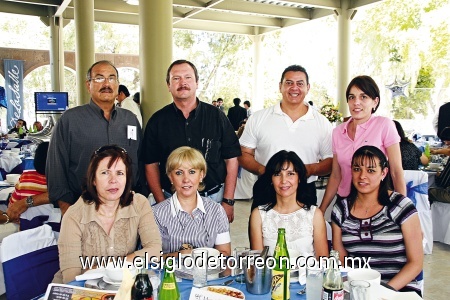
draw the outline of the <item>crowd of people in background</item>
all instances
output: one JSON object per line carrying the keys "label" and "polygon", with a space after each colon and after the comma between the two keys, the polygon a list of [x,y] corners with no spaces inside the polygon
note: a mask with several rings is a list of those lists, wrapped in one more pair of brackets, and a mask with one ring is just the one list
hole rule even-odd
{"label": "crowd of people in background", "polygon": [[[368,76],[358,76],[352,79],[345,91],[350,117],[336,128],[305,99],[311,87],[307,71],[301,65],[291,65],[282,72],[279,85],[282,100],[273,106],[253,112],[250,101],[235,98],[226,115],[222,97],[207,104],[196,97],[200,77],[194,64],[186,60],[176,60],[169,66],[165,80],[173,101],[153,114],[143,127],[139,91],[132,98],[127,86],[121,85],[116,67],[110,61],[97,61],[86,72],[86,86],[91,98],[90,103],[67,110],[56,124],[49,143],[41,143],[36,152],[34,173],[24,173],[18,183],[8,210],[0,215],[0,222],[15,222],[26,208],[48,203],[60,208],[63,216],[59,241],[60,270],[55,276],[54,282],[69,282],[87,270],[81,268],[80,257],[95,256],[125,256],[130,259],[145,252],[157,256],[161,250],[167,256],[188,252],[197,247],[214,247],[226,256],[231,254],[230,224],[234,219],[234,197],[239,167],[259,177],[253,187],[253,200],[249,224],[250,247],[258,251],[268,245],[273,253],[278,227],[286,227],[289,252],[294,256],[327,256],[329,249],[324,213],[336,196],[336,203],[332,210],[332,245],[342,256],[372,257],[371,266],[380,272],[384,282],[397,290],[421,292],[420,284],[423,256],[419,217],[413,203],[407,198],[403,170],[415,170],[428,163],[428,157],[407,139],[400,123],[375,114],[381,102],[380,91],[374,80]],[[429,192],[433,201],[450,202],[450,168],[448,163],[439,179],[439,188]],[[436,125],[439,138],[450,140],[444,128],[450,129],[448,108],[445,104],[440,110]],[[331,175],[323,199],[317,199],[315,182],[319,176]],[[28,131],[26,122],[20,119],[10,133]],[[23,192],[31,185],[36,192],[30,195]],[[448,148],[432,153],[449,155]],[[42,130],[42,124],[35,122],[32,127]]]}

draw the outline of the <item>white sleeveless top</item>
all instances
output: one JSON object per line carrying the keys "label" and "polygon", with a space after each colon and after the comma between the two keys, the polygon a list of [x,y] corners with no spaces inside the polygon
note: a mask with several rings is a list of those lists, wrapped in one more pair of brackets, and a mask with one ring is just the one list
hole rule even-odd
{"label": "white sleeveless top", "polygon": [[309,210],[301,208],[292,213],[286,214],[281,214],[272,209],[268,211],[264,210],[265,205],[263,205],[258,207],[262,221],[262,226],[263,242],[264,246],[269,246],[269,254],[273,255],[276,244],[278,235],[278,228],[285,228],[286,232],[286,241],[289,253],[291,259],[301,256],[307,257],[315,255],[313,241],[313,217],[317,206],[311,206]]}

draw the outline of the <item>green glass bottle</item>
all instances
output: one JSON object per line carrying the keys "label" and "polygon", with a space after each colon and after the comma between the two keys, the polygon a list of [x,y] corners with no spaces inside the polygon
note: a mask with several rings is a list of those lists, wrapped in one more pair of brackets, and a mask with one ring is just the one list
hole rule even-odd
{"label": "green glass bottle", "polygon": [[290,284],[290,267],[288,263],[289,259],[289,255],[286,242],[285,232],[285,228],[279,228],[277,241],[274,253],[275,265],[274,269],[272,271],[272,289],[271,300],[289,300],[290,298],[289,284]]}
{"label": "green glass bottle", "polygon": [[424,154],[429,160],[431,157],[430,147],[428,143],[426,143],[424,150]]}
{"label": "green glass bottle", "polygon": [[173,270],[172,262],[170,261],[171,262],[166,261],[165,270],[164,275],[159,293],[158,299],[161,300],[179,300],[181,299],[180,292],[178,288]]}

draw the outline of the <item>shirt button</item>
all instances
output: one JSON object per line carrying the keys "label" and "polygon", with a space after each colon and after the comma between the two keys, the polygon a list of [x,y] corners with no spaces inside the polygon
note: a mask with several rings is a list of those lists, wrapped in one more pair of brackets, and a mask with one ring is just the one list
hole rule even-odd
{"label": "shirt button", "polygon": [[189,124],[189,122],[186,122],[186,126],[190,125]]}
{"label": "shirt button", "polygon": [[191,140],[191,138],[186,139],[188,140],[189,143]]}

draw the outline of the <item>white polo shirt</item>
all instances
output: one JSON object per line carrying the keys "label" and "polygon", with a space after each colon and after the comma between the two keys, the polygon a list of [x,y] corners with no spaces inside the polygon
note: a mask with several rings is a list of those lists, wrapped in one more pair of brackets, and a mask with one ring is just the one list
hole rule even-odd
{"label": "white polo shirt", "polygon": [[[317,163],[320,160],[333,157],[332,148],[332,125],[327,119],[316,110],[311,108],[307,103],[308,109],[306,114],[294,122],[290,117],[281,110],[280,102],[277,105],[258,111],[251,115],[246,124],[245,129],[239,141],[241,145],[247,148],[255,149],[255,160],[265,166],[270,158],[276,153],[282,150],[295,151],[305,164]],[[317,180],[317,176],[309,176],[308,183]]]}

